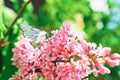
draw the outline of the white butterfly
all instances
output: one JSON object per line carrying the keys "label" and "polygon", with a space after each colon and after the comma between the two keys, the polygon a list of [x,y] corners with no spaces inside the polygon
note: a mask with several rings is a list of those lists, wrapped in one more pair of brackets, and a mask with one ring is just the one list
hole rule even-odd
{"label": "white butterfly", "polygon": [[24,37],[29,39],[33,42],[40,42],[47,39],[48,37],[48,33],[44,31],[38,29],[26,24],[22,23],[21,25],[20,23],[20,28],[22,29]]}

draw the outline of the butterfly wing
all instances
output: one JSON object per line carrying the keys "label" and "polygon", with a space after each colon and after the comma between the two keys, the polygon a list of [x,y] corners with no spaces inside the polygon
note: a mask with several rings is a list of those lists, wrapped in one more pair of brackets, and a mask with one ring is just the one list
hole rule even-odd
{"label": "butterfly wing", "polygon": [[39,42],[48,38],[45,36],[48,34],[44,31],[42,31],[29,25],[25,24],[21,24],[20,26],[23,32],[24,37],[29,39],[34,42]]}

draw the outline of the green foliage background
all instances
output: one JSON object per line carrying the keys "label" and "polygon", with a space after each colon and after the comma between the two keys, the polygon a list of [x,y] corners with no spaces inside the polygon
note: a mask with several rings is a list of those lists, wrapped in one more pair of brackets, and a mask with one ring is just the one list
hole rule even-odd
{"label": "green foliage background", "polygon": [[[94,42],[98,44],[98,45],[101,44],[104,46],[111,47],[113,53],[115,52],[120,53],[120,46],[119,48],[120,42],[120,23],[113,22],[116,24],[116,27],[111,29],[109,29],[107,25],[113,18],[112,18],[114,14],[110,13],[111,14],[107,14],[100,12],[96,12],[91,9],[89,2],[89,0],[33,0],[27,5],[17,21],[12,27],[12,28],[7,36],[4,35],[7,31],[17,15],[19,11],[22,7],[27,1],[28,0],[0,0],[0,39],[4,39],[4,42],[1,44],[5,43],[10,42],[10,44],[3,46],[5,47],[0,47],[0,80],[8,80],[17,70],[14,65],[13,67],[11,59],[13,55],[12,50],[14,47],[15,42],[17,42],[19,38],[22,34],[19,26],[21,22],[22,23],[27,23],[33,26],[38,26],[38,28],[43,29],[48,32],[49,32],[54,29],[60,29],[61,24],[66,20],[76,23],[75,16],[77,14],[83,15],[82,16],[83,21],[80,23],[85,25],[84,26],[84,27],[80,29],[85,32],[86,36],[86,40],[90,42]],[[111,69],[111,74],[107,75],[99,75],[99,77],[95,77],[92,75],[89,76],[90,80],[120,80],[120,66],[113,68],[108,68]],[[116,5],[112,0],[108,0],[108,4],[110,9],[112,9],[117,6],[119,9],[120,7],[120,6]],[[104,25],[102,29],[98,28],[97,24],[98,22],[102,22],[103,24]]]}

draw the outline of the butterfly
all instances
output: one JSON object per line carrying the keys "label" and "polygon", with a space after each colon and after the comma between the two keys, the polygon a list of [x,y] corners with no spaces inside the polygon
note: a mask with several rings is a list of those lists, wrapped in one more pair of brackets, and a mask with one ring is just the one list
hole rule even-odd
{"label": "butterfly", "polygon": [[28,39],[29,39],[33,42],[37,42],[37,43],[42,41],[48,39],[48,33],[42,30],[40,30],[27,24],[22,23],[21,25],[20,23],[20,27],[23,32],[23,36]]}

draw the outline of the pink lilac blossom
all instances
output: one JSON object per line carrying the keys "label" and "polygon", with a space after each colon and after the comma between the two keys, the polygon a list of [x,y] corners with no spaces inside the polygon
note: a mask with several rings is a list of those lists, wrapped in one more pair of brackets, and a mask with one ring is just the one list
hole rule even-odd
{"label": "pink lilac blossom", "polygon": [[17,46],[12,50],[14,54],[14,55],[12,59],[14,65],[19,69],[20,73],[20,75],[19,76],[17,72],[12,78],[8,79],[11,80],[36,80],[38,76],[43,77],[44,77],[45,80],[81,80],[86,77],[93,72],[94,76],[98,76],[98,73],[105,74],[109,74],[110,72],[110,70],[103,65],[107,64],[112,67],[117,66],[119,65],[120,61],[120,55],[117,53],[110,55],[111,49],[112,48],[106,47],[103,48],[101,44],[98,48],[97,45],[95,43],[91,43],[84,40],[84,36],[82,34],[78,34],[70,31],[70,23],[68,22],[64,22],[61,30],[57,30],[53,31],[52,32],[53,35],[48,39],[44,41],[41,42],[39,46],[33,46],[31,41],[23,37],[21,37],[19,41],[15,44]]}

